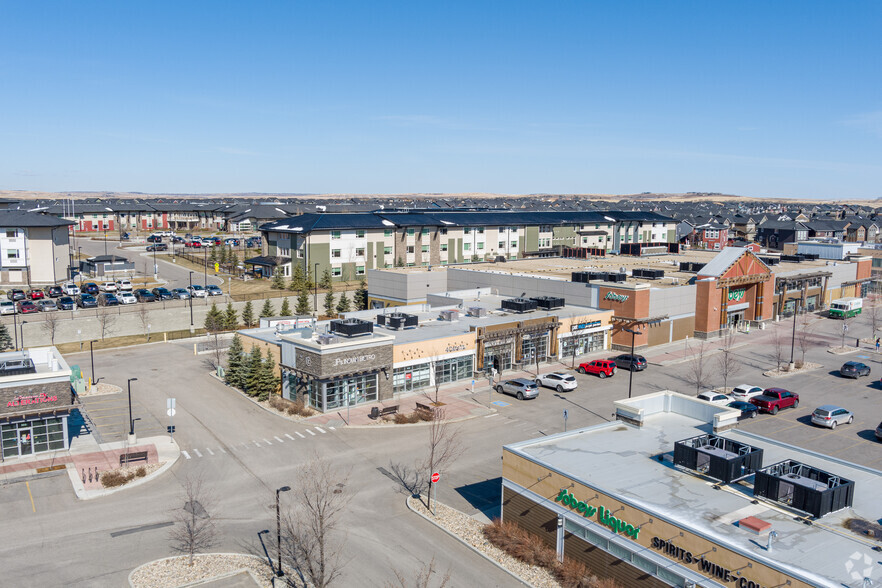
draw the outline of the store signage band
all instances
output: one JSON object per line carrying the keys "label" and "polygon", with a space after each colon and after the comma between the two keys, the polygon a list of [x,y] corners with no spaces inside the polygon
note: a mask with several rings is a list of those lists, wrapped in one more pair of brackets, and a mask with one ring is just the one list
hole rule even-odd
{"label": "store signage band", "polygon": [[50,396],[45,393],[41,393],[43,394],[30,396],[17,396],[7,403],[7,407],[13,407],[45,403],[50,402],[54,402],[58,400],[57,396]]}
{"label": "store signage band", "polygon": [[610,291],[604,296],[604,300],[609,300],[617,302],[621,302],[623,303],[628,300],[629,296],[627,295],[620,294]]}
{"label": "store signage band", "polygon": [[696,565],[699,571],[708,577],[720,580],[724,582],[733,582],[737,588],[765,588],[762,584],[753,581],[739,575],[738,571],[730,570],[705,558],[705,555],[696,555],[676,545],[670,541],[654,536],[651,540],[651,547],[659,551],[665,555],[684,564]]}
{"label": "store signage band", "polygon": [[744,289],[730,290],[728,294],[728,301],[740,301],[744,298],[746,291],[745,287]]}
{"label": "store signage band", "polygon": [[577,512],[587,518],[591,518],[596,514],[599,523],[609,528],[614,532],[624,534],[636,540],[641,529],[611,515],[610,511],[602,506],[595,507],[577,499],[564,488],[555,499],[555,500]]}
{"label": "store signage band", "polygon": [[376,359],[376,354],[367,354],[365,355],[355,356],[343,358],[338,358],[334,360],[334,366],[347,365],[367,361],[372,361]]}
{"label": "store signage band", "polygon": [[592,321],[581,323],[571,325],[571,331],[575,331],[598,327],[601,326],[602,322],[598,320],[596,321]]}

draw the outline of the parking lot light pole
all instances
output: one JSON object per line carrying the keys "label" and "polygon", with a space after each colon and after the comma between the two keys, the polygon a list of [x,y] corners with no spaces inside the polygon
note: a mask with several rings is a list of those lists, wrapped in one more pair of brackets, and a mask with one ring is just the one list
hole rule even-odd
{"label": "parking lot light pole", "polygon": [[192,276],[194,272],[191,269],[189,272],[189,287],[188,291],[190,295],[188,299],[189,303],[190,315],[190,320],[191,322],[190,327],[191,333],[194,329],[193,311],[192,304],[193,293],[192,284]]}
{"label": "parking lot light pole", "polygon": [[92,385],[97,384],[99,379],[94,376],[94,362],[93,343],[98,341],[96,340],[89,340],[90,350],[90,359],[91,367]]}
{"label": "parking lot light pole", "polygon": [[279,496],[281,492],[289,491],[291,490],[290,486],[284,486],[276,490],[276,503],[277,525],[277,549],[278,565],[277,576],[282,577],[284,574],[282,567],[281,552],[281,540],[280,503]]}
{"label": "parking lot light pole", "polygon": [[204,248],[205,253],[204,256],[204,282],[203,286],[207,289],[207,278],[208,256],[207,254],[208,248]]}
{"label": "parking lot light pole", "polygon": [[796,328],[797,316],[799,313],[800,308],[798,302],[794,306],[794,316],[792,330],[791,353],[789,365],[789,369],[793,370],[794,364],[795,335]]}
{"label": "parking lot light pole", "polygon": [[316,314],[316,317],[318,317],[317,295],[318,283],[318,278],[317,274],[319,263],[315,263],[314,266],[314,310]]}
{"label": "parking lot light pole", "polygon": [[634,370],[633,368],[634,358],[635,336],[643,333],[629,328],[623,328],[622,331],[628,332],[632,334],[631,357],[631,365],[629,371],[629,380],[628,397],[630,400],[632,393],[632,386]]}
{"label": "parking lot light pole", "polygon": [[25,348],[25,346],[23,332],[24,325],[27,324],[28,321],[23,320],[20,325],[20,332],[21,348],[23,352]]}
{"label": "parking lot light pole", "polygon": [[15,339],[14,350],[18,350],[19,346],[18,345],[18,326],[17,315],[19,311],[19,307],[18,303],[13,301],[13,315],[14,327],[13,332]]}
{"label": "parking lot light pole", "polygon": [[129,378],[127,383],[128,393],[128,406],[130,427],[129,436],[134,435],[134,421],[132,418],[131,390],[131,381],[137,381],[138,378]]}

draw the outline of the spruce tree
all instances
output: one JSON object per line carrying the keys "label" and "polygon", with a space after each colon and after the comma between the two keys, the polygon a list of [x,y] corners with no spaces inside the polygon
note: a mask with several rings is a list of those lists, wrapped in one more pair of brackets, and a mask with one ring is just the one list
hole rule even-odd
{"label": "spruce tree", "polygon": [[343,291],[336,306],[337,313],[343,313],[351,311],[350,301],[345,291]]}
{"label": "spruce tree", "polygon": [[332,289],[329,289],[326,294],[324,298],[324,309],[327,316],[333,316],[335,309],[335,297]]}
{"label": "spruce tree", "polygon": [[219,248],[218,257],[218,262],[221,264],[225,264],[227,260],[227,251],[228,249],[226,245],[224,245]]}
{"label": "spruce tree", "polygon": [[253,326],[255,322],[254,312],[252,303],[249,299],[246,303],[241,315],[242,321],[245,327],[249,328]]}
{"label": "spruce tree", "polygon": [[259,316],[261,318],[263,318],[275,316],[275,311],[270,300],[271,299],[266,299]]}
{"label": "spruce tree", "polygon": [[315,278],[313,275],[313,267],[307,267],[306,276],[304,285],[306,289],[310,289],[314,288],[315,284]]}
{"label": "spruce tree", "polygon": [[223,326],[224,313],[217,308],[216,303],[213,303],[205,318],[204,327],[210,333],[216,332],[222,330]]}
{"label": "spruce tree", "polygon": [[259,400],[265,400],[271,395],[277,392],[280,382],[279,378],[276,374],[275,361],[269,348],[268,347],[265,360],[262,363],[260,368],[259,387],[257,395]]}
{"label": "spruce tree", "polygon": [[354,305],[356,310],[367,310],[367,283],[363,277],[360,281],[359,288],[355,291],[354,298]]}
{"label": "spruce tree", "polygon": [[0,351],[13,348],[13,342],[11,337],[5,324],[0,323]]}
{"label": "spruce tree", "polygon": [[319,287],[325,289],[329,290],[333,288],[333,284],[332,275],[329,269],[325,269],[319,282]]}
{"label": "spruce tree", "polygon": [[256,396],[260,394],[261,380],[263,377],[263,357],[260,349],[256,346],[252,346],[252,349],[247,358],[247,374],[245,374],[245,392],[251,396]]}
{"label": "spruce tree", "polygon": [[406,265],[405,264],[401,256],[400,256],[396,259],[395,263],[395,267],[403,267]]}
{"label": "spruce tree", "polygon": [[243,388],[243,373],[245,365],[245,358],[243,348],[240,337],[236,334],[233,338],[230,346],[227,352],[227,370],[225,374],[225,379],[226,383],[236,388]]}
{"label": "spruce tree", "polygon": [[228,302],[223,318],[223,326],[224,330],[235,330],[238,325],[238,320],[237,313],[232,304],[232,302]]}
{"label": "spruce tree", "polygon": [[238,263],[238,255],[236,251],[231,248],[228,257],[227,255],[227,260],[230,265],[231,273],[235,273]]}
{"label": "spruce tree", "polygon": [[308,289],[302,288],[298,295],[295,312],[299,315],[306,315],[310,314],[311,310],[309,295]]}
{"label": "spruce tree", "polygon": [[285,280],[283,270],[281,267],[276,267],[273,273],[271,284],[271,288],[280,290],[285,289]]}
{"label": "spruce tree", "polygon": [[283,301],[280,311],[280,316],[291,316],[292,313],[287,296]]}
{"label": "spruce tree", "polygon": [[217,248],[215,247],[210,247],[211,251],[209,256],[209,260],[212,264],[216,262],[217,262],[218,257],[217,252]]}
{"label": "spruce tree", "polygon": [[291,291],[298,291],[302,289],[305,281],[303,266],[298,263],[294,267],[290,283],[288,289]]}

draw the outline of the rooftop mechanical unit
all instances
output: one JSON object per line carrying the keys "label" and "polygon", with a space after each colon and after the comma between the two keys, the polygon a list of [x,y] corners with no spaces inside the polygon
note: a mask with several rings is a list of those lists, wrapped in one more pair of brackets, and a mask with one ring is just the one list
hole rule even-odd
{"label": "rooftop mechanical unit", "polygon": [[524,313],[534,311],[537,307],[537,302],[531,299],[523,298],[514,298],[512,299],[503,300],[501,304],[502,309],[517,313]]}
{"label": "rooftop mechanical unit", "polygon": [[321,334],[317,336],[317,340],[320,345],[326,345],[340,342],[339,341],[339,337],[335,335],[331,334]]}
{"label": "rooftop mechanical unit", "polygon": [[674,463],[678,465],[726,483],[730,483],[750,475],[762,466],[763,452],[762,448],[755,448],[746,444],[712,434],[707,434],[675,442],[674,448]]}
{"label": "rooftop mechanical unit", "polygon": [[330,320],[330,328],[331,332],[348,337],[361,336],[373,333],[373,323],[365,320],[353,318]]}
{"label": "rooftop mechanical unit", "polygon": [[479,307],[468,307],[468,315],[472,317],[482,318],[487,316],[488,311],[485,307]]}
{"label": "rooftop mechanical unit", "polygon": [[398,330],[411,327],[418,327],[418,316],[399,312],[393,312],[386,314],[381,314],[377,315],[376,320],[377,324],[384,326],[390,329],[394,329]]}
{"label": "rooftop mechanical unit", "polygon": [[571,277],[571,281],[575,283],[585,283],[589,281],[589,272],[581,271],[577,272],[572,272]]}
{"label": "rooftop mechanical unit", "polygon": [[36,373],[36,368],[31,358],[24,358],[20,359],[12,359],[0,362],[0,376],[9,376]]}
{"label": "rooftop mechanical unit", "polygon": [[608,273],[606,281],[616,283],[623,283],[627,281],[627,274],[623,272],[618,273]]}
{"label": "rooftop mechanical unit", "polygon": [[697,273],[703,269],[706,264],[698,262],[679,262],[679,270],[683,272]]}
{"label": "rooftop mechanical unit", "polygon": [[632,270],[632,277],[638,278],[650,279],[654,280],[664,278],[664,270],[659,269],[641,268],[636,268]]}
{"label": "rooftop mechanical unit", "polygon": [[760,260],[764,263],[769,266],[777,265],[781,262],[781,258],[776,256],[774,257],[759,257]]}
{"label": "rooftop mechanical unit", "polygon": [[793,460],[786,460],[761,469],[756,472],[754,484],[754,495],[784,504],[798,510],[809,513],[815,517],[821,517],[829,513],[852,506],[854,497],[855,482]]}
{"label": "rooftop mechanical unit", "polygon": [[565,299],[560,297],[544,296],[539,297],[532,297],[531,300],[535,301],[539,309],[550,310],[565,307]]}
{"label": "rooftop mechanical unit", "polygon": [[439,318],[446,321],[452,321],[457,320],[459,314],[458,310],[451,309],[449,310],[444,310],[440,311]]}

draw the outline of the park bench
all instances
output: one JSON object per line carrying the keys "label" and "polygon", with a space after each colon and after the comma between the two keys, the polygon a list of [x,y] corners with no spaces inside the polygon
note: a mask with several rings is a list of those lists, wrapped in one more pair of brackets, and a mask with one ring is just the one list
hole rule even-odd
{"label": "park bench", "polygon": [[139,452],[132,452],[128,453],[120,454],[119,461],[121,467],[130,463],[134,461],[148,461],[148,451],[141,451]]}
{"label": "park bench", "polygon": [[377,407],[373,407],[369,416],[374,420],[378,418],[383,416],[392,415],[398,412],[399,406],[398,404],[393,406],[385,407],[381,409]]}
{"label": "park bench", "polygon": [[427,405],[416,402],[416,411],[420,411],[428,413],[434,416],[435,412],[435,408],[432,407]]}

